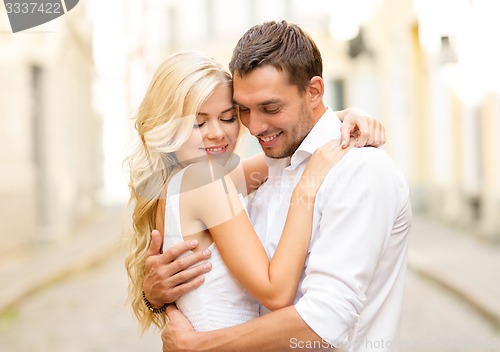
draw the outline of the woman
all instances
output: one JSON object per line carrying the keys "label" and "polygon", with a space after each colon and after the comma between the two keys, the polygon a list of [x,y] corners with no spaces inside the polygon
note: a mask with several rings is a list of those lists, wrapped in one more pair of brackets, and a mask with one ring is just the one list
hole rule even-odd
{"label": "woman", "polygon": [[347,151],[334,142],[327,144],[313,155],[293,194],[284,231],[275,254],[270,261],[248,218],[241,198],[259,186],[267,177],[267,168],[261,155],[242,162],[234,153],[241,127],[232,102],[231,76],[218,64],[200,53],[186,52],[171,56],[159,68],[155,74],[137,115],[136,126],[140,139],[133,154],[129,159],[131,199],[134,203],[133,220],[133,251],[127,256],[126,265],[130,280],[129,290],[135,314],[145,330],[152,322],[160,328],[166,323],[164,314],[154,314],[144,305],[142,287],[144,276],[144,265],[152,229],[157,228],[164,231],[164,249],[184,239],[196,239],[199,243],[198,250],[211,249],[212,271],[207,274],[203,285],[178,299],[176,303],[198,331],[211,330],[242,323],[259,315],[259,302],[272,310],[292,304],[302,271],[310,240],[314,199],[323,178],[331,168]]}

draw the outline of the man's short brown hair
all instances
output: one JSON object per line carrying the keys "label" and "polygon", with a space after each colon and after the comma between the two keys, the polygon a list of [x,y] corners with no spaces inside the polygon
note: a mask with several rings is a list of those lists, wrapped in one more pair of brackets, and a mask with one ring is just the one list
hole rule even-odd
{"label": "man's short brown hair", "polygon": [[267,22],[252,27],[240,38],[234,50],[229,66],[230,71],[233,76],[237,74],[241,77],[264,65],[271,65],[287,74],[290,84],[297,86],[301,92],[305,91],[310,80],[315,76],[322,76],[322,60],[320,52],[311,37],[297,25],[289,23],[284,20],[279,22]]}

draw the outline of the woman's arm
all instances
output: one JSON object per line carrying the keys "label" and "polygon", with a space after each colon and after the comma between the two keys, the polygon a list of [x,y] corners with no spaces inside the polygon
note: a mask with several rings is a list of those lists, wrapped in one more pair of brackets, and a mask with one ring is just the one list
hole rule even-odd
{"label": "woman's arm", "polygon": [[386,143],[385,129],[380,122],[361,109],[357,108],[348,108],[344,110],[335,112],[339,120],[343,122],[341,129],[341,137],[344,147],[347,146],[350,137],[358,138],[357,139],[355,146],[359,147],[368,146],[379,147]]}
{"label": "woman's arm", "polygon": [[[368,146],[378,147],[383,145],[386,141],[385,129],[379,121],[361,109],[357,108],[348,108],[343,110],[335,112],[339,120],[343,122],[341,130],[342,141],[346,141],[345,145],[346,147],[351,136],[358,139],[354,145],[359,147]],[[264,153],[261,153],[243,160],[242,161],[248,195],[257,189],[267,180],[268,173],[268,167],[264,158]]]}
{"label": "woman's arm", "polygon": [[[194,262],[187,262],[185,256],[180,266],[175,260],[176,256],[169,256],[168,259],[161,259],[162,254],[156,253],[155,255],[151,255],[147,261],[145,269],[149,276],[149,281],[145,282],[144,289],[148,297],[153,296],[153,291],[157,297],[157,305],[162,306],[163,304],[172,302],[171,297],[178,297],[179,293],[178,287],[190,284],[191,280],[194,276],[192,268],[181,271],[183,268],[190,267]],[[370,140],[374,140],[372,146],[379,146],[385,144],[385,131],[383,126],[375,119],[362,110],[353,108],[349,108],[335,113],[342,122],[341,133],[342,137],[347,139],[351,132],[357,136],[358,140],[356,144],[360,146],[367,145]],[[241,169],[237,172],[230,173],[233,178],[233,182],[238,183],[238,187],[243,193],[246,188],[249,193],[253,191],[264,182],[267,177],[268,168],[265,162],[263,153],[256,156],[246,159],[242,161],[245,178],[241,176]],[[153,290],[153,287],[163,283],[173,281],[176,283],[172,288],[166,288],[162,290]],[[163,230],[163,215],[157,219],[157,228]],[[180,277],[186,277],[186,281],[182,282]],[[177,268],[172,271],[171,266]],[[189,263],[186,267],[182,265]]]}
{"label": "woman's arm", "polygon": [[256,190],[264,183],[268,176],[268,166],[265,161],[265,154],[262,152],[254,156],[243,160],[242,159],[243,170],[244,172],[247,190],[247,194],[249,194]]}
{"label": "woman's arm", "polygon": [[310,241],[315,197],[324,177],[335,163],[346,153],[348,149],[342,149],[339,141],[329,143],[317,151],[311,159],[293,193],[286,221],[278,247],[271,261],[269,259],[245,211],[231,178],[226,176],[207,185],[182,194],[189,207],[197,219],[201,220],[208,228],[227,267],[240,283],[258,300],[269,309],[275,310],[293,303],[298,283],[301,276]]}

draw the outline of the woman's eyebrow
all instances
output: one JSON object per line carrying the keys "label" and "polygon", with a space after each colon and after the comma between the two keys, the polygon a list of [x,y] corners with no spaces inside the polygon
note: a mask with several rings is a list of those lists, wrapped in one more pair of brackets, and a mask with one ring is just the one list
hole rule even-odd
{"label": "woman's eyebrow", "polygon": [[[220,114],[223,114],[230,111],[235,109],[235,107],[233,106],[230,107],[221,112]],[[197,116],[207,116],[210,115],[204,112],[198,112]]]}

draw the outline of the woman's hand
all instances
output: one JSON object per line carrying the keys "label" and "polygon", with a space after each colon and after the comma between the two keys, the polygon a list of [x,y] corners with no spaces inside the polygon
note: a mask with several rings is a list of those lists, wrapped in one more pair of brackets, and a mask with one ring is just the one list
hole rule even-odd
{"label": "woman's hand", "polygon": [[308,163],[304,172],[296,188],[303,196],[305,195],[315,197],[316,193],[319,189],[324,179],[333,166],[354,146],[355,141],[352,137],[344,148],[339,139],[333,140],[318,148],[312,156]]}
{"label": "woman's hand", "polygon": [[346,148],[350,137],[354,137],[356,140],[354,147],[361,147],[366,146],[379,147],[386,143],[385,129],[380,122],[361,109],[355,108],[349,108],[341,111],[336,111],[336,114],[343,123],[341,129],[341,137],[343,145],[343,148]]}

